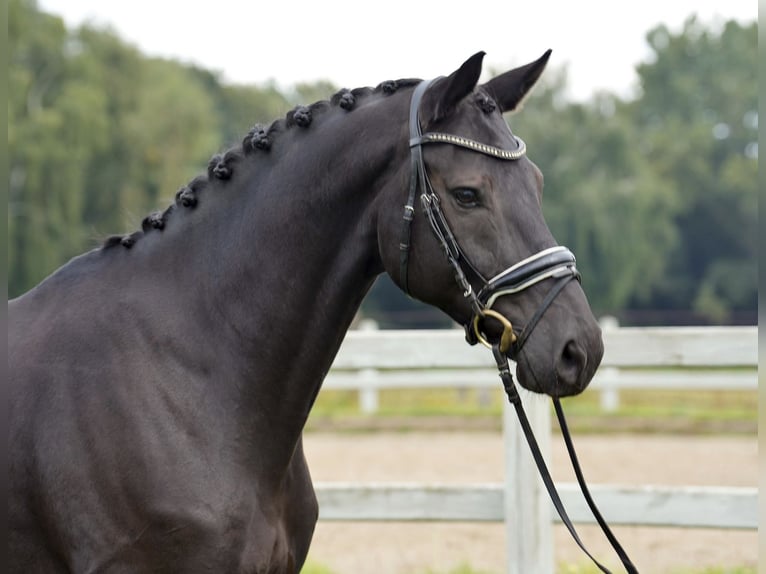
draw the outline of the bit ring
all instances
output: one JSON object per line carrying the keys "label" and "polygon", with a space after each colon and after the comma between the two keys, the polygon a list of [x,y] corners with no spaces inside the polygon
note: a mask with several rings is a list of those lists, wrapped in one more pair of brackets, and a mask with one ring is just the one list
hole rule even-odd
{"label": "bit ring", "polygon": [[480,320],[486,317],[490,317],[500,322],[503,327],[503,331],[500,340],[499,349],[504,355],[518,338],[513,331],[511,322],[503,315],[491,309],[484,309],[481,313],[475,316],[473,322],[473,330],[479,342],[488,348],[492,349],[492,345],[482,333],[479,324]]}

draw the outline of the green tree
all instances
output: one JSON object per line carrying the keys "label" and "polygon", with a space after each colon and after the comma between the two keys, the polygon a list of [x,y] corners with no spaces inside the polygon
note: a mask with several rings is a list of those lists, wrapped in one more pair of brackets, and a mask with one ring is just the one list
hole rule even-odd
{"label": "green tree", "polygon": [[147,210],[169,203],[178,188],[199,173],[203,172],[209,158],[220,146],[220,120],[216,113],[212,97],[189,69],[170,61],[150,58],[142,63],[136,106],[125,116],[123,136],[130,145],[131,170],[122,186],[119,207],[123,214],[134,218],[130,227],[134,227]]}
{"label": "green tree", "polygon": [[81,217],[84,176],[81,166],[89,161],[93,152],[104,146],[106,127],[106,100],[100,91],[72,72],[69,55],[73,48],[69,45],[66,30],[61,20],[37,11],[35,4],[27,0],[12,0],[9,4],[9,170],[9,293],[13,294],[39,280],[59,263],[80,250],[82,234]]}
{"label": "green tree", "polygon": [[691,17],[678,34],[661,25],[646,36],[653,53],[650,61],[638,67],[642,95],[631,106],[641,151],[659,178],[673,185],[680,199],[680,208],[675,217],[681,240],[671,252],[672,272],[655,290],[652,303],[658,307],[681,308],[691,307],[713,321],[729,321],[732,311],[755,311],[757,304],[757,129],[758,125],[756,76],[757,31],[755,22],[744,26],[734,21],[727,22],[719,29],[711,29]]}
{"label": "green tree", "polygon": [[61,19],[41,12],[33,0],[11,0],[9,7],[9,207],[8,216],[9,296],[19,295],[71,257],[93,245],[99,236],[134,227],[147,210],[169,202],[177,188],[201,171],[221,143],[221,121],[211,94],[192,69],[173,62],[146,59],[108,30],[86,26],[68,33]]}
{"label": "green tree", "polygon": [[624,103],[612,95],[602,93],[586,104],[565,102],[566,73],[554,70],[543,84],[537,88],[524,112],[510,118],[511,125],[528,144],[529,154],[545,174],[543,209],[547,222],[559,242],[570,247],[577,255],[585,289],[597,314],[618,312],[630,300],[644,300],[650,296],[652,285],[659,283],[666,273],[668,262],[660,255],[677,241],[673,218],[677,203],[673,187],[657,178],[644,158],[636,152],[634,128],[626,116]]}
{"label": "green tree", "polygon": [[85,175],[84,185],[80,191],[83,195],[83,207],[81,215],[81,224],[86,231],[82,248],[86,248],[99,232],[114,231],[121,229],[124,188],[132,176],[133,158],[136,154],[134,144],[127,135],[126,120],[137,109],[142,83],[142,57],[136,49],[126,44],[112,32],[86,25],[73,32],[69,41],[76,49],[72,58],[73,73],[82,78],[81,82],[100,92],[105,99],[105,144],[94,150],[90,160],[79,164]]}

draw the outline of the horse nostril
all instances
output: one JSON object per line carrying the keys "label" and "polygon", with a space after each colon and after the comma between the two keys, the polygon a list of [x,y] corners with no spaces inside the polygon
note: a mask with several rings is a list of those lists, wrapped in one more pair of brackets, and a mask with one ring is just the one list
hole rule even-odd
{"label": "horse nostril", "polygon": [[572,387],[580,387],[580,382],[587,363],[587,355],[581,346],[575,340],[571,340],[566,343],[556,364],[556,374],[559,382]]}

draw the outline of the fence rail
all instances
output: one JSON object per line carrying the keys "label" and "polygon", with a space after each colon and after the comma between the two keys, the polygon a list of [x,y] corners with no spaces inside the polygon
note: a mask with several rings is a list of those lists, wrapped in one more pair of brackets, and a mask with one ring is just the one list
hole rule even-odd
{"label": "fence rail", "polygon": [[[502,521],[506,523],[509,573],[553,572],[552,509],[512,410],[505,406],[503,420],[507,483],[462,485],[317,483],[321,521]],[[605,351],[602,366],[592,385],[602,393],[602,403],[606,409],[616,406],[619,388],[757,389],[758,327],[708,327],[704,328],[604,328]],[[358,389],[364,410],[376,409],[378,388],[457,387],[497,387],[499,383],[491,354],[481,347],[468,347],[459,331],[385,331],[368,330],[349,332],[325,382],[325,388]],[[613,524],[738,529],[757,529],[757,489],[728,487],[591,485],[591,489],[606,519]],[[550,412],[548,402],[524,394],[525,407],[546,458],[550,442]],[[592,523],[592,518],[575,484],[557,484],[574,523]]]}
{"label": "fence rail", "polygon": [[[718,390],[753,390],[757,388],[757,327],[605,328],[604,333],[606,351],[600,368],[591,384],[590,390],[599,392],[602,409],[613,412],[619,404],[619,391],[629,389]],[[359,390],[362,412],[372,413],[377,409],[379,390],[398,388],[499,388],[496,369],[486,348],[467,346],[460,331],[378,331],[369,329],[350,332],[324,383],[324,388]]]}
{"label": "fence rail", "polygon": [[[403,521],[503,522],[505,518],[504,505],[505,485],[497,483],[465,484],[461,485],[443,484],[373,483],[316,483],[320,507],[320,519],[328,521]],[[614,525],[627,525],[711,528],[722,529],[756,529],[758,525],[756,488],[738,487],[646,486],[634,487],[600,484],[589,489],[599,504],[607,521]],[[573,523],[590,524],[595,522],[576,484],[558,484],[560,496]],[[551,520],[561,522],[556,514]]]}
{"label": "fence rail", "polygon": [[[645,328],[623,327],[604,330],[605,352],[601,367],[636,368],[686,367],[691,368],[754,368],[757,364],[758,329],[754,327],[663,327]],[[369,368],[383,370],[480,369],[495,367],[491,356],[485,348],[466,344],[461,330],[360,330],[349,332],[334,362],[332,372],[357,371]]]}

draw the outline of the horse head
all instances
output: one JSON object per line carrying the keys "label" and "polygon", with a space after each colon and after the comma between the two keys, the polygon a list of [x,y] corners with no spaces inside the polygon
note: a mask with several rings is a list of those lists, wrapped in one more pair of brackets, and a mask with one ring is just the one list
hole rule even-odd
{"label": "horse head", "polygon": [[524,142],[510,131],[502,113],[516,110],[542,73],[550,51],[537,60],[478,85],[483,55],[480,51],[449,76],[420,84],[413,92],[410,107],[408,138],[410,150],[408,185],[410,193],[402,214],[401,205],[407,194],[400,188],[387,195],[396,197],[400,207],[390,206],[378,233],[383,266],[399,286],[414,297],[439,308],[466,328],[468,341],[496,344],[517,363],[517,377],[525,389],[554,396],[565,396],[580,393],[590,381],[604,354],[601,333],[580,283],[573,253],[557,244],[544,219],[542,209],[543,175],[527,156]]}

